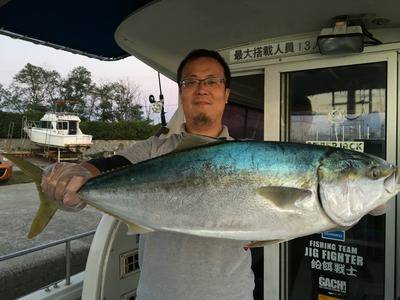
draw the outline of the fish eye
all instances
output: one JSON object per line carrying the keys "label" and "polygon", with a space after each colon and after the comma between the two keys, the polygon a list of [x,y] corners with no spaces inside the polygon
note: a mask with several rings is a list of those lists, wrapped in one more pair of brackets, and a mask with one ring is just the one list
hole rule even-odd
{"label": "fish eye", "polygon": [[370,170],[370,176],[375,179],[378,178],[379,178],[380,174],[380,170],[376,167],[372,167]]}

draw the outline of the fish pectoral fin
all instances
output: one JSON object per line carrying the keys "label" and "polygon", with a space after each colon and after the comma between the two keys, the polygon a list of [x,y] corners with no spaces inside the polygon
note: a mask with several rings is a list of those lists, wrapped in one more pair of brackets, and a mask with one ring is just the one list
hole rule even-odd
{"label": "fish pectoral fin", "polygon": [[248,248],[252,248],[261,247],[267,246],[272,244],[285,242],[287,240],[280,239],[276,239],[274,240],[256,241],[251,242],[245,245],[244,247]]}
{"label": "fish pectoral fin", "polygon": [[136,223],[127,222],[128,230],[128,234],[143,234],[151,232],[155,231],[151,229],[140,225],[134,224]]}
{"label": "fish pectoral fin", "polygon": [[310,197],[312,194],[311,190],[297,188],[277,186],[264,186],[266,187],[261,187],[257,189],[257,193],[269,201],[276,206],[280,208],[285,209],[292,207],[304,200]]}

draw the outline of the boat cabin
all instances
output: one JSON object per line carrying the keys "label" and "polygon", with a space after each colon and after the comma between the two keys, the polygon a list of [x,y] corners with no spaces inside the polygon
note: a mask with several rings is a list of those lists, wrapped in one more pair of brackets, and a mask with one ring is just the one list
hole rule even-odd
{"label": "boat cabin", "polygon": [[81,121],[79,117],[73,114],[59,113],[46,113],[35,126],[37,128],[57,130],[58,134],[71,135],[75,135],[78,133],[82,133],[79,128],[78,125]]}

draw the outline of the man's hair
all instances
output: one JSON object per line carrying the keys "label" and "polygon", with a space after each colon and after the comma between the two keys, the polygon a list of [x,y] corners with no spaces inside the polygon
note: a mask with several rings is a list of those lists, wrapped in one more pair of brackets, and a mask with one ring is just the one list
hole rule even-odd
{"label": "man's hair", "polygon": [[182,78],[182,71],[184,67],[187,63],[196,59],[205,57],[208,58],[212,58],[218,61],[218,63],[222,66],[224,70],[225,84],[226,88],[229,88],[230,86],[231,77],[231,73],[228,65],[221,55],[216,51],[205,49],[198,49],[191,51],[181,62],[178,68],[177,73],[177,81],[179,85]]}

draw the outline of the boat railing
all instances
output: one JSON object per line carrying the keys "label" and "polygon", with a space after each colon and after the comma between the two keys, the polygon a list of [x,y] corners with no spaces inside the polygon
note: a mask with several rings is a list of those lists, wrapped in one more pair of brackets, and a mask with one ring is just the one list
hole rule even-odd
{"label": "boat railing", "polygon": [[24,127],[28,129],[31,129],[33,127],[39,127],[37,126],[41,123],[39,121],[35,121],[27,120],[27,118],[24,122],[23,128]]}
{"label": "boat railing", "polygon": [[65,252],[66,262],[65,264],[66,268],[65,283],[67,286],[70,285],[71,271],[71,241],[83,238],[89,236],[93,235],[97,231],[95,230],[90,231],[78,234],[44,244],[30,248],[4,255],[0,257],[0,262],[18,257],[38,251],[42,250],[59,245],[65,243]]}

